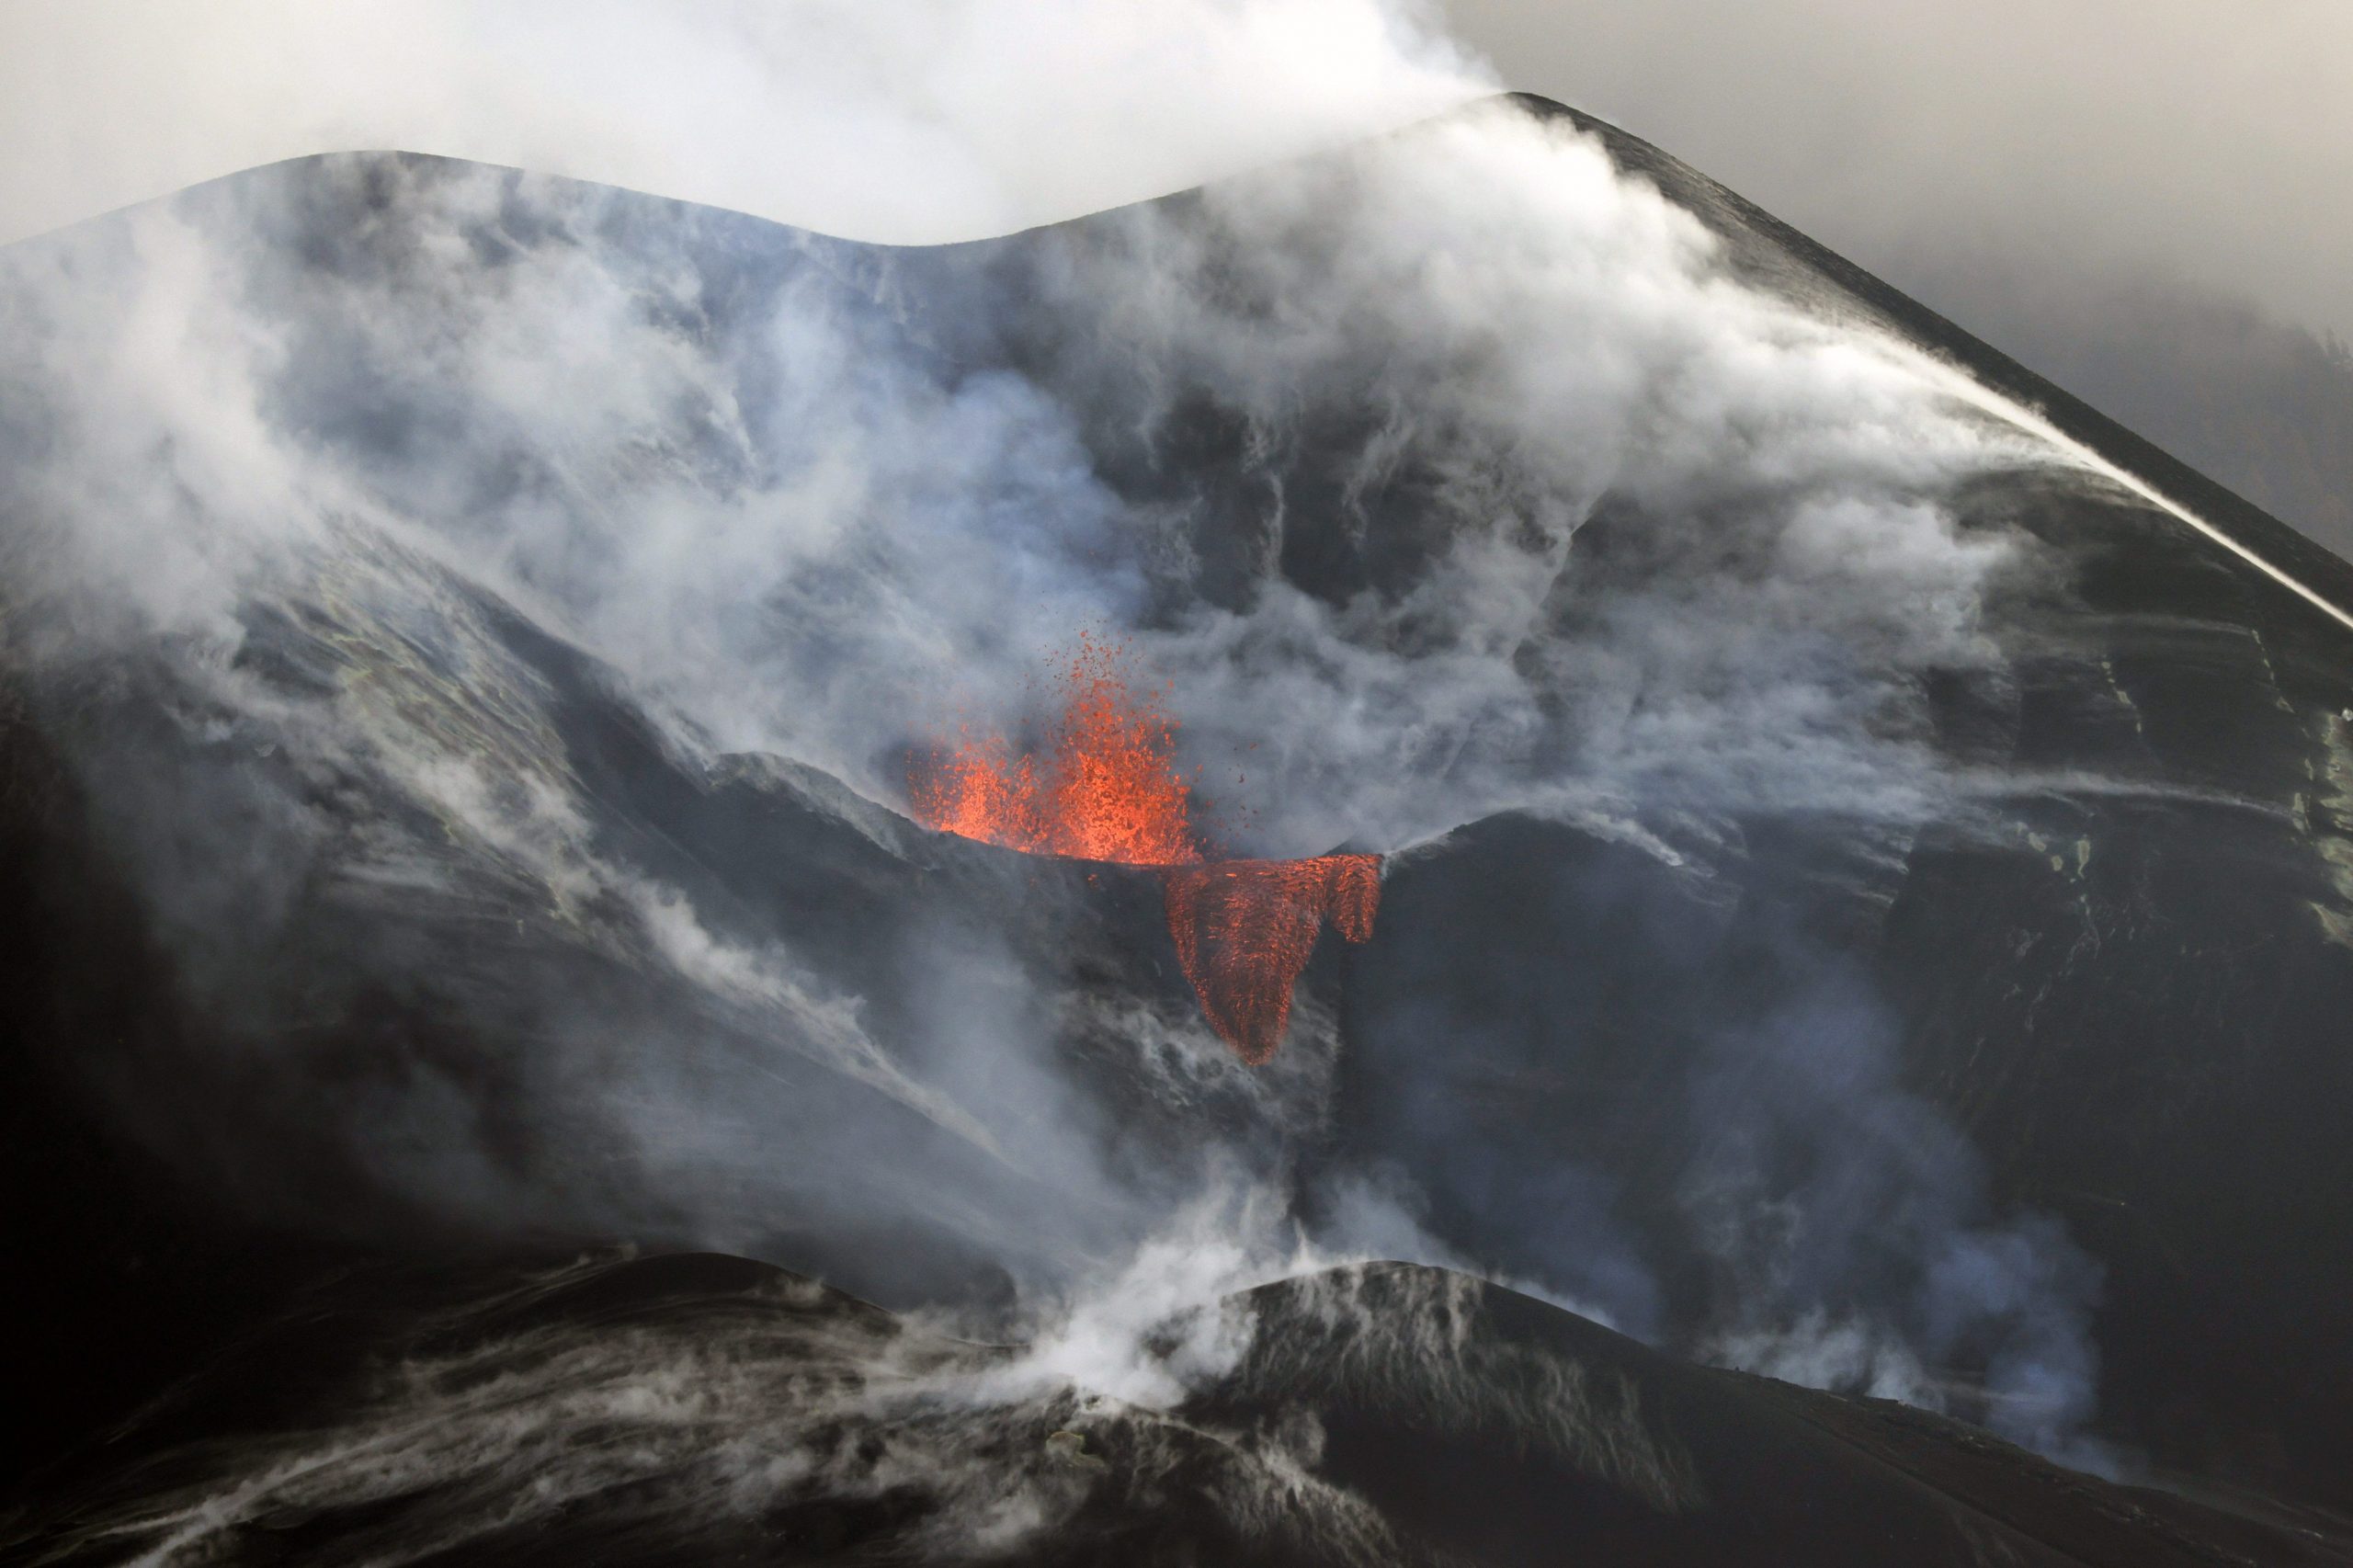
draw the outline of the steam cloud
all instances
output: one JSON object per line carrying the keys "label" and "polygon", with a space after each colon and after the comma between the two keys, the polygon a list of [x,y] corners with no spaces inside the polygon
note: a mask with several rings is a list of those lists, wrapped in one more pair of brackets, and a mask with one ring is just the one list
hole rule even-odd
{"label": "steam cloud", "polygon": [[394,149],[532,169],[715,205],[854,239],[918,244],[990,235],[1157,196],[1254,165],[1392,130],[1495,90],[1496,82],[1415,0],[1242,0],[1107,7],[1078,0],[927,0],[885,12],[852,0],[800,0],[783,8],[735,0],[684,0],[653,8],[620,0],[518,0],[490,13],[456,0],[345,0],[330,10],[293,0],[222,0],[199,16],[165,0],[94,0],[67,13],[0,18],[0,242],[278,160],[353,149]]}
{"label": "steam cloud", "polygon": [[[1149,1236],[1221,1189],[1248,1193],[1262,1238],[1293,1228],[1291,1144],[1330,1114],[1330,1015],[1304,998],[1290,1052],[1253,1076],[1182,1010],[1069,990],[1012,937],[906,915],[883,971],[900,1000],[723,902],[608,824],[608,801],[568,762],[553,676],[520,652],[511,613],[586,652],[683,773],[715,779],[763,755],[845,781],[863,801],[812,784],[834,831],[904,858],[919,854],[895,803],[907,746],[954,713],[1017,728],[1042,655],[1085,624],[1120,628],[1170,693],[1194,762],[1248,809],[1257,853],[1405,849],[1501,812],[1555,819],[1705,880],[1746,817],[1803,812],[1901,834],[1966,804],[1929,742],[1921,681],[2000,664],[1984,605],[2029,547],[1956,499],[1975,476],[2070,462],[1985,415],[1915,353],[1735,281],[1700,225],[1570,131],[1499,107],[1042,233],[931,251],[885,251],[557,181],[377,156],[339,157],[219,184],[0,253],[0,424],[13,652],[74,752],[110,840],[205,1006],[239,1023],[256,1074],[411,1207],[479,1225],[629,1229],[823,1264],[825,1238],[957,1236],[1029,1300],[1117,1278]],[[1931,1153],[1847,1165],[1869,1199],[1851,1210],[1755,1180],[1736,1153],[1694,1169],[1688,1210],[1736,1236],[1779,1214],[1790,1242],[1728,1244],[1719,1351],[1748,1364],[1939,1397],[1919,1365],[1967,1346],[2009,1381],[2064,1381],[2024,1431],[2052,1440],[2084,1413],[2086,1266],[2052,1229],[1991,1220],[1966,1146],[1889,1085],[1888,1033],[1799,1022],[1746,1046],[1785,1070],[1769,1104],[1691,1093],[1739,1137],[1891,1148],[1893,1116]],[[611,1012],[521,956],[449,978],[439,950],[306,947],[303,899],[321,880],[392,906],[532,929],[662,976],[691,1006]],[[356,1108],[336,1103],[287,1030],[339,983],[349,1008],[386,991],[460,999],[500,1051],[496,1089],[418,1047]],[[1116,1100],[1051,1044],[1061,1027],[1092,1029],[1164,1117],[1211,1099],[1241,1110],[1191,1147],[1131,1146]],[[1323,1203],[1326,1245],[1456,1257],[1419,1220],[1412,1170]],[[1643,1327],[1654,1290],[1631,1252],[1614,1276],[1539,1250],[1515,1264],[1539,1287]],[[266,1153],[182,1146],[196,1166],[271,1189]],[[143,730],[108,706],[144,679],[167,695]],[[1807,1361],[1828,1324],[1894,1347]],[[1905,1216],[1891,1248],[1840,1250],[1888,1211]]]}

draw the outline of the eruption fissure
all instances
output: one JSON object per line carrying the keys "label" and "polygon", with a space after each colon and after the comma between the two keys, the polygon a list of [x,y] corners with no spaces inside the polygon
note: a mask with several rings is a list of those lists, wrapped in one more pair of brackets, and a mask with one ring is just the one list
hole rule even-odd
{"label": "eruption fissure", "polygon": [[1285,1035],[1296,983],[1327,919],[1353,944],[1370,939],[1379,900],[1379,860],[1370,854],[1338,854],[1292,860],[1210,858],[1192,823],[1192,788],[1175,767],[1176,724],[1156,696],[1138,693],[1126,676],[1124,648],[1083,632],[1073,649],[1051,661],[1055,713],[1035,750],[1019,750],[1003,735],[962,732],[954,742],[909,757],[909,799],[915,816],[927,827],[1027,852],[1161,869],[1169,930],[1182,968],[1211,1025],[1245,1063],[1270,1061]]}

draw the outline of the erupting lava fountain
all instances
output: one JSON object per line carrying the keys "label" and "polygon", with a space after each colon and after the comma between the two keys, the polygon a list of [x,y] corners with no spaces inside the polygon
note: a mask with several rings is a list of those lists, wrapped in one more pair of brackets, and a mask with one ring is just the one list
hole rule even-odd
{"label": "erupting lava fountain", "polygon": [[1176,723],[1153,697],[1137,695],[1124,676],[1121,648],[1082,632],[1074,650],[1050,663],[1059,701],[1040,751],[1018,753],[1003,735],[961,734],[955,743],[909,757],[909,796],[915,816],[927,827],[1026,852],[1162,869],[1167,921],[1179,960],[1211,1025],[1247,1064],[1271,1059],[1285,1035],[1295,984],[1327,917],[1350,943],[1370,938],[1380,897],[1379,858],[1370,854],[1337,854],[1294,860],[1211,859],[1191,824],[1190,788],[1174,767]]}

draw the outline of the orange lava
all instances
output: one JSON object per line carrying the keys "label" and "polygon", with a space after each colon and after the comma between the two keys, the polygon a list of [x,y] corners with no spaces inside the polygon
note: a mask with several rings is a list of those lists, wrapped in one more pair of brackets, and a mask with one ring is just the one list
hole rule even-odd
{"label": "orange lava", "polygon": [[931,828],[1028,852],[1162,868],[1167,919],[1180,962],[1213,1028],[1251,1065],[1269,1061],[1284,1037],[1295,985],[1327,917],[1351,943],[1370,938],[1379,898],[1379,861],[1370,855],[1336,855],[1292,861],[1207,859],[1190,823],[1191,789],[1174,766],[1176,724],[1153,697],[1136,695],[1124,676],[1125,648],[1082,633],[1074,649],[1051,665],[1057,710],[1040,752],[1017,754],[1003,736],[972,736],[909,758],[909,796],[916,818]]}
{"label": "orange lava", "polygon": [[1299,860],[1230,860],[1167,869],[1164,888],[1168,922],[1181,964],[1211,1025],[1246,1063],[1260,1065],[1271,1058],[1285,1035],[1295,985],[1327,916],[1349,942],[1369,939],[1379,899],[1379,861],[1371,855],[1335,855]]}
{"label": "orange lava", "polygon": [[1075,649],[1052,665],[1059,712],[1046,737],[1043,756],[1016,756],[1002,736],[963,740],[913,762],[909,795],[917,818],[932,828],[1030,852],[1138,865],[1190,864],[1202,858],[1189,826],[1189,787],[1173,767],[1176,725],[1154,699],[1135,696],[1122,675],[1123,649],[1082,633]]}

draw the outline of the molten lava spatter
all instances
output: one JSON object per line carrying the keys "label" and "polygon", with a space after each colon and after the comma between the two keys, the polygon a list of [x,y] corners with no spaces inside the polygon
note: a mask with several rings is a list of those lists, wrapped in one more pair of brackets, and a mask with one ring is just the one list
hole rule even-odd
{"label": "molten lava spatter", "polygon": [[927,826],[1025,851],[1138,865],[1189,864],[1202,859],[1189,824],[1189,787],[1173,767],[1176,725],[1154,700],[1131,693],[1121,670],[1124,649],[1082,633],[1075,649],[1051,666],[1059,712],[1046,735],[1043,756],[1019,756],[1001,737],[972,738],[913,762],[909,795],[916,814]]}
{"label": "molten lava spatter", "polygon": [[1299,860],[1232,860],[1169,869],[1165,874],[1165,910],[1179,959],[1211,1023],[1245,1062],[1256,1066],[1270,1059],[1285,1034],[1296,981],[1308,961],[1322,926],[1328,916],[1349,942],[1368,940],[1379,898],[1379,859],[1370,855],[1336,855]]}
{"label": "molten lava spatter", "polygon": [[1211,1024],[1245,1062],[1256,1066],[1271,1058],[1284,1036],[1295,985],[1327,917],[1351,943],[1369,939],[1379,899],[1379,858],[1369,855],[1336,855],[1300,860],[1207,860],[1190,822],[1190,788],[1174,767],[1176,725],[1154,698],[1136,696],[1123,675],[1124,649],[1082,633],[1075,649],[1051,665],[1059,701],[1041,755],[1019,754],[1002,736],[972,736],[910,759],[909,795],[916,817],[928,827],[1028,852],[1162,868],[1167,919],[1180,961]]}

